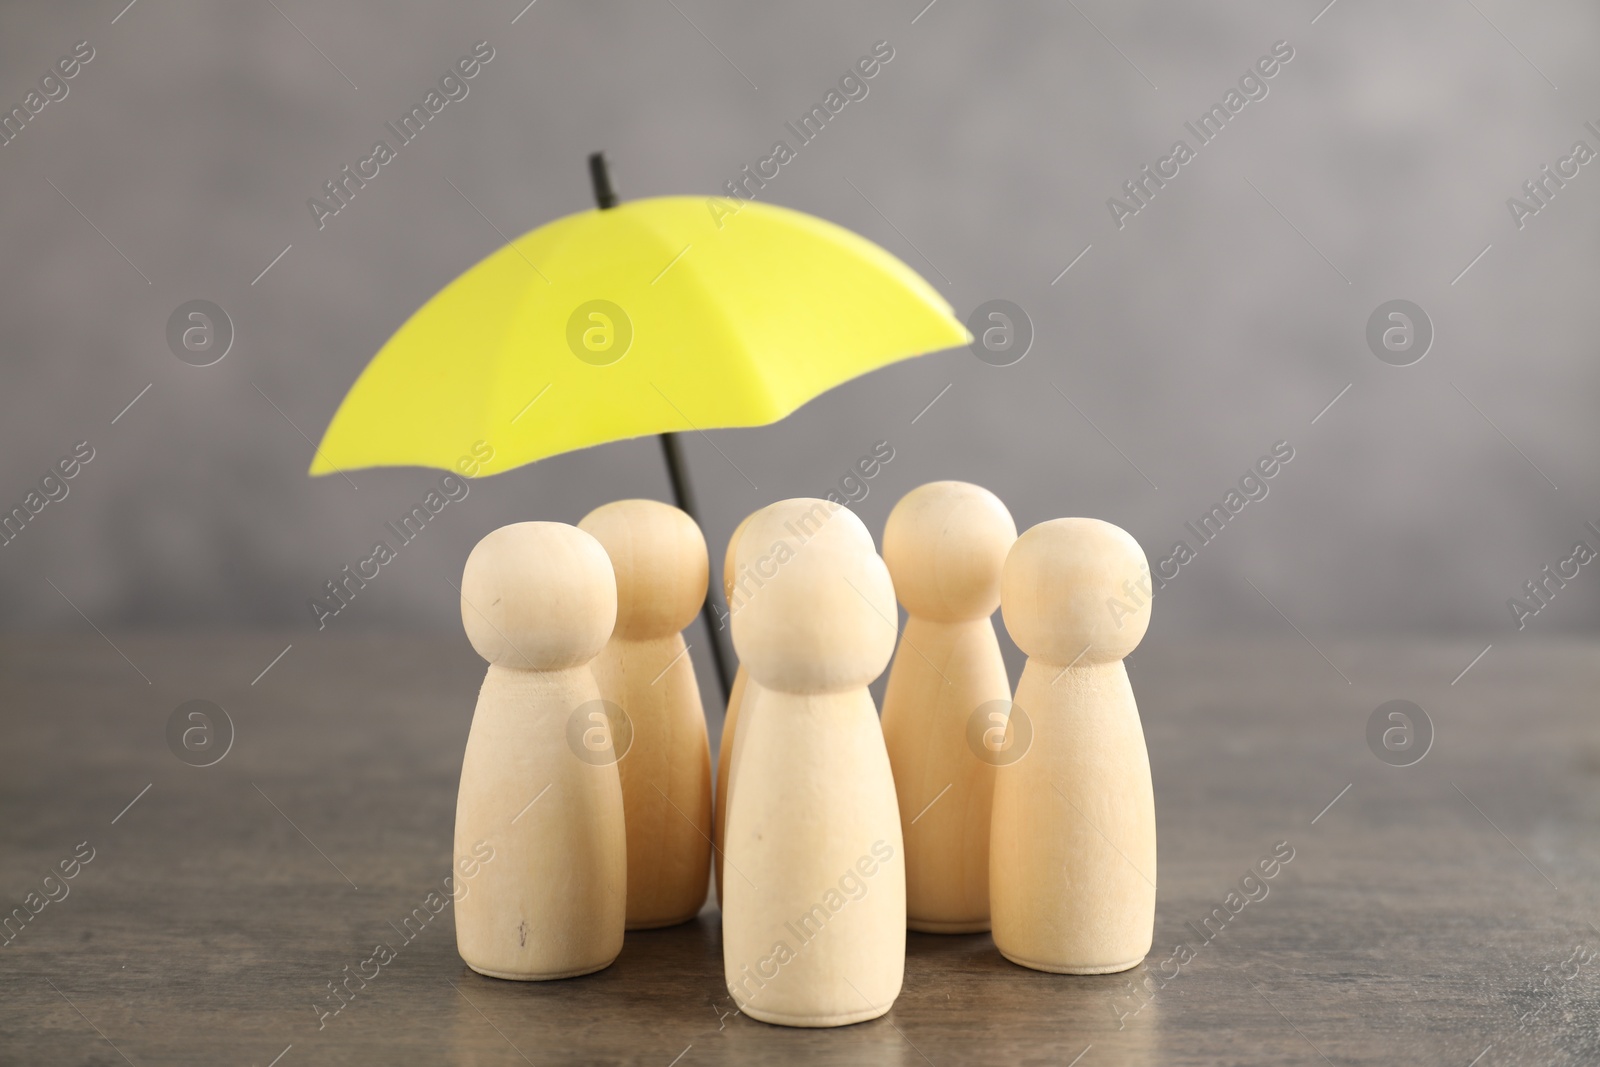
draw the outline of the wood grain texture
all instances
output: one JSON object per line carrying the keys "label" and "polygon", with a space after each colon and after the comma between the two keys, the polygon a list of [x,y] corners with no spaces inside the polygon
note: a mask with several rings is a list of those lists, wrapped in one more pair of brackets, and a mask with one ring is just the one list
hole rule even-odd
{"label": "wood grain texture", "polygon": [[[457,956],[449,906],[407,941],[393,929],[449,874],[457,776],[483,664],[463,639],[309,634],[199,635],[180,639],[108,634],[154,684],[149,685],[96,633],[1,638],[0,905],[15,907],[83,840],[96,855],[0,954],[0,1062],[123,1064],[96,1027],[134,1064],[267,1064],[293,1043],[278,1064],[516,1064],[531,1063],[694,1064],[1062,1064],[1095,1065],[1304,1064],[1467,1064],[1492,1044],[1478,1066],[1591,1063],[1600,1058],[1600,963],[1566,964],[1577,946],[1600,951],[1600,764],[1600,658],[1587,641],[1506,640],[1450,685],[1488,641],[1339,643],[1298,620],[1351,685],[1298,636],[1226,643],[1163,631],[1160,617],[1128,665],[1149,742],[1160,846],[1155,946],[1144,967],[1115,976],[1053,976],[1008,964],[987,935],[908,935],[904,990],[886,1017],[826,1032],[777,1028],[731,1014],[715,909],[678,928],[630,932],[614,965],[589,977],[542,983],[509,983],[474,975]],[[162,732],[174,707],[198,696],[224,705],[238,732],[231,752],[213,768],[186,767],[169,753]],[[1396,696],[1420,703],[1437,728],[1432,752],[1410,769],[1380,764],[1363,740],[1367,716]],[[1295,856],[1210,942],[1194,932],[1280,840]],[[321,1031],[313,1005],[381,940],[399,952]],[[1174,978],[1163,965],[1179,943],[1196,949]],[[294,648],[254,686],[249,683],[292,640]],[[1138,1001],[1129,989],[1147,978],[1157,990]]]}

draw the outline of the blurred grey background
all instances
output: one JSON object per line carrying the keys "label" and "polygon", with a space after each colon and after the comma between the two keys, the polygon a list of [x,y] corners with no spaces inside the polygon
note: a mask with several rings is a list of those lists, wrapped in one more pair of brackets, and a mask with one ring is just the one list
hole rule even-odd
{"label": "blurred grey background", "polygon": [[[757,490],[705,438],[684,438],[716,563],[741,516],[779,497],[824,494],[882,439],[895,450],[856,509],[876,532],[899,495],[932,478],[972,479],[997,491],[1023,527],[1060,515],[1098,515],[1128,528],[1155,562],[1279,440],[1295,457],[1160,596],[1150,640],[1295,626],[1309,638],[1422,631],[1510,642],[1600,625],[1600,575],[1583,570],[1520,632],[1506,602],[1600,523],[1596,269],[1600,264],[1600,162],[1583,167],[1519,228],[1506,203],[1600,124],[1600,8],[1571,0],[1528,8],[1503,0],[1172,5],[1097,1],[1001,5],[952,0],[769,6],[693,0],[393,2],[106,3],[8,4],[0,13],[0,104],[11,109],[81,40],[95,56],[1,151],[0,505],[11,509],[78,440],[96,456],[0,555],[0,625],[17,630],[280,628],[315,638],[307,600],[437,481],[437,472],[391,469],[309,480],[312,446],[364,364],[421,303],[503,240],[592,203],[584,155],[605,148],[623,197],[712,192],[760,158],[880,40],[894,57],[761,196],[843,224],[882,244],[932,281],[964,317],[991,298],[1023,307],[1036,335],[1026,359],[997,368],[960,349],[905,362],[822,396],[777,426],[712,433]],[[329,629],[460,631],[455,582],[471,545],[497,525],[532,518],[572,521],[611,498],[669,495],[656,442],[609,444],[475,483]],[[391,165],[320,232],[306,204],[482,39],[496,57]],[[1106,201],[1161,156],[1279,40],[1294,52],[1256,99],[1119,230]],[[237,330],[231,352],[212,367],[187,366],[167,348],[167,318],[193,298],[221,304]],[[1373,309],[1397,297],[1418,303],[1437,332],[1426,358],[1406,368],[1381,363],[1365,341]]]}

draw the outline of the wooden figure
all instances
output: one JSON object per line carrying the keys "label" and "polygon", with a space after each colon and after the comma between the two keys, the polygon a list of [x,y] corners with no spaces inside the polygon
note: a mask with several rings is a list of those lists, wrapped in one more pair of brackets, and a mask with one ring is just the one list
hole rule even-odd
{"label": "wooden figure", "polygon": [[1029,658],[1018,685],[1009,728],[1020,731],[1019,715],[1031,725],[1031,745],[1021,758],[998,769],[993,806],[990,864],[993,937],[998,948],[1011,961],[1034,969],[1090,975],[1124,970],[1140,964],[1151,947],[1156,889],[1156,828],[1151,776],[1142,726],[1123,662],[1144,637],[1150,618],[1150,576],[1144,552],[1130,534],[1111,524],[1090,518],[1065,518],[1042,523],[1023,533],[1009,553],[1002,574],[1002,614],[1010,635]]}
{"label": "wooden figure", "polygon": [[[727,799],[734,739],[741,704],[748,681],[748,673],[744,665],[740,663],[730,690],[719,743],[714,802],[714,858],[716,891],[719,907],[723,898],[724,846]],[[753,512],[737,526],[730,537],[724,559],[723,582],[725,599],[731,620],[736,560],[736,549],[743,532],[753,517]]]}
{"label": "wooden figure", "polygon": [[[489,664],[468,736],[457,803],[454,849],[458,871],[477,870],[455,907],[458,950],[467,964],[482,974],[508,979],[545,980],[584,974],[609,966],[622,948],[625,915],[626,855],[622,794],[615,758],[583,759],[573,735],[605,737],[606,722],[590,663],[606,645],[616,619],[616,586],[610,561],[599,541],[570,525],[526,521],[497,529],[482,539],[467,559],[461,585],[462,622],[473,647]],[[473,865],[474,846],[485,840],[493,848],[493,860]]]}
{"label": "wooden figure", "polygon": [[750,565],[764,581],[732,616],[733,640],[753,683],[742,710],[727,823],[723,946],[727,987],[744,1013],[764,1022],[803,1027],[839,1026],[881,1016],[890,1009],[902,986],[905,948],[905,888],[900,825],[892,775],[868,684],[889,664],[896,631],[893,585],[885,565],[832,506],[818,500],[796,521],[793,507],[769,507],[750,521],[737,550],[740,570]]}
{"label": "wooden figure", "polygon": [[[848,535],[869,550],[875,550],[869,529],[851,510],[818,498],[790,498],[767,506],[746,517],[734,531],[725,555],[723,582],[730,619],[763,584],[765,570],[774,565],[782,547],[797,548],[822,528],[822,522],[839,523],[831,531],[836,535]],[[719,746],[714,840],[716,883],[719,906],[723,899],[725,824],[734,772],[738,721],[752,684],[745,666],[740,662],[731,691]],[[743,572],[739,571],[736,551],[743,533],[755,515],[768,510],[780,512],[779,539],[748,561]]]}
{"label": "wooden figure", "polygon": [[1012,692],[991,617],[1000,604],[1000,572],[1017,534],[1011,514],[992,492],[970,483],[944,481],[925,484],[904,496],[889,515],[884,533],[884,558],[908,616],[890,672],[883,704],[882,726],[895,780],[905,841],[908,925],[911,930],[936,933],[964,933],[989,930],[989,849],[991,806],[996,763],[987,750],[971,748],[969,723],[989,707],[1006,708]]}
{"label": "wooden figure", "polygon": [[614,632],[592,667],[602,697],[621,707],[631,727],[631,744],[619,760],[627,840],[627,928],[640,929],[678,924],[694,917],[706,901],[710,873],[712,820],[710,762],[706,723],[693,664],[681,631],[693,622],[703,604],[708,581],[707,549],[700,529],[687,513],[662,502],[635,499],[613,502],[590,512],[578,525],[602,544],[615,570],[618,608]]}

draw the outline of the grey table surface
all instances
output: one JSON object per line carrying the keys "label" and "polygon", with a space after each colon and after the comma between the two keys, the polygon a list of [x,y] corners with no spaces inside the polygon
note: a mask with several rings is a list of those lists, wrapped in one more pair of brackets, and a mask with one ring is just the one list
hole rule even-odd
{"label": "grey table surface", "polygon": [[[1003,961],[988,936],[909,936],[904,992],[886,1018],[832,1031],[785,1030],[737,1015],[723,985],[716,908],[683,927],[630,934],[618,962],[599,974],[555,983],[507,983],[474,975],[457,957],[449,907],[407,942],[395,929],[448,874],[457,775],[482,665],[462,639],[268,635],[7,637],[0,641],[0,729],[6,757],[0,784],[0,900],[7,911],[54,896],[0,948],[0,1062],[11,1064],[677,1064],[725,1063],[1394,1064],[1600,1063],[1600,720],[1600,651],[1587,642],[1504,641],[1453,682],[1485,642],[1169,641],[1156,632],[1129,663],[1152,757],[1160,833],[1156,946],[1143,969],[1112,977],[1037,974]],[[209,768],[188,767],[169,751],[165,731],[174,707],[193,698],[225,706],[237,734],[226,756]],[[1408,768],[1386,765],[1369,750],[1365,730],[1375,707],[1397,697],[1417,702],[1436,734],[1426,758]],[[316,1004],[383,941],[396,955],[336,1016],[322,1018]],[[1228,912],[1228,893],[1281,841],[1295,854],[1258,899]],[[51,871],[92,849],[71,880],[44,881]],[[1222,906],[1230,921],[1208,939],[1203,920]]]}

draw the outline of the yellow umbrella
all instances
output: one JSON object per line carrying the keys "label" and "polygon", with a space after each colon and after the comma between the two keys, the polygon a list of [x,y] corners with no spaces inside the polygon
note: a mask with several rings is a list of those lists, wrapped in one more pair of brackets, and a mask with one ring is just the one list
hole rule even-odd
{"label": "yellow umbrella", "polygon": [[558,219],[518,238],[465,272],[416,312],[379,351],[344,398],[316,452],[310,473],[317,476],[357,467],[417,465],[493,475],[564,451],[660,433],[679,506],[694,513],[673,432],[773,423],[835,385],[892,362],[972,340],[945,300],[916,272],[878,245],[822,219],[772,205],[705,197],[662,197],[618,204],[599,152],[589,159],[599,208]]}

